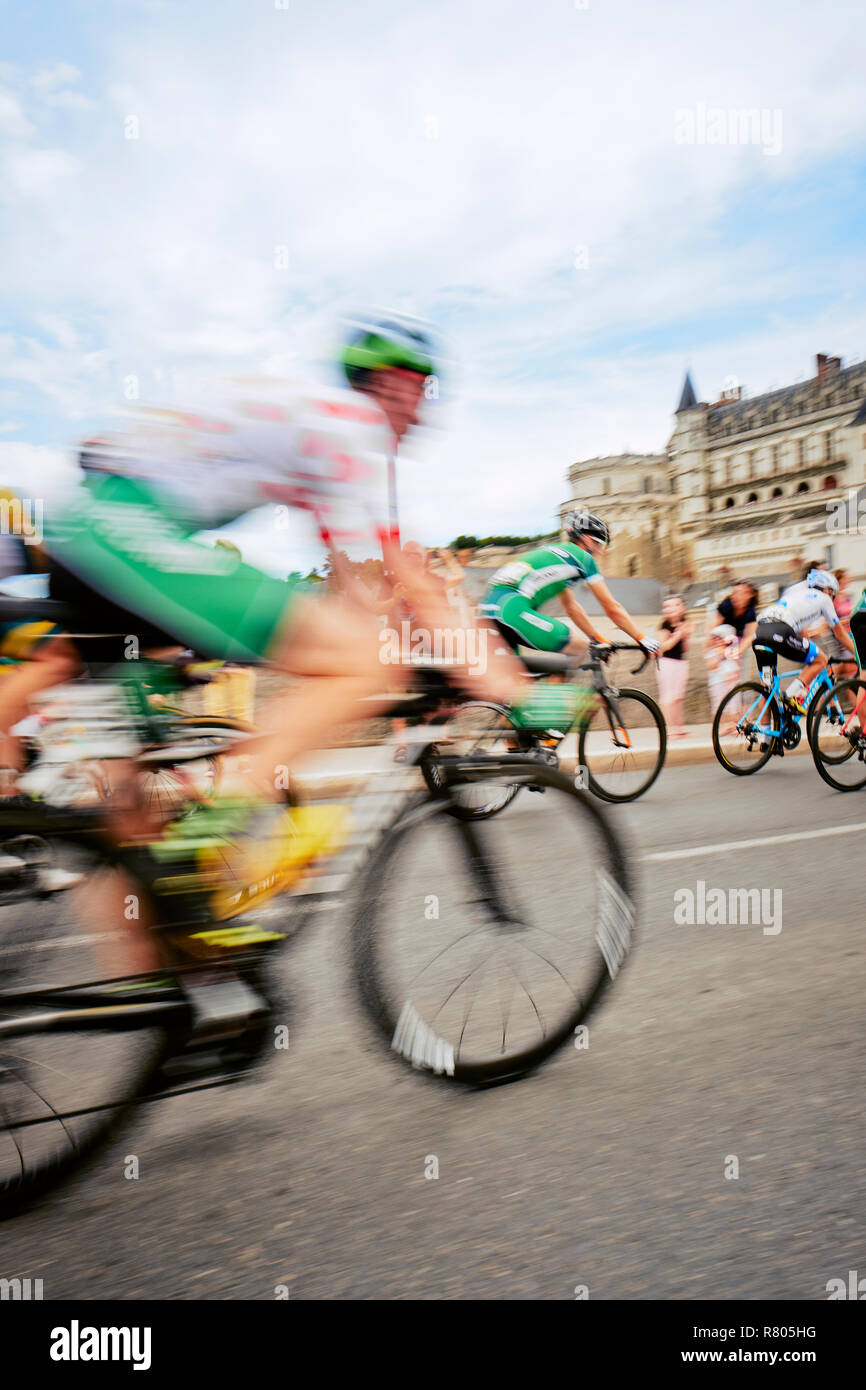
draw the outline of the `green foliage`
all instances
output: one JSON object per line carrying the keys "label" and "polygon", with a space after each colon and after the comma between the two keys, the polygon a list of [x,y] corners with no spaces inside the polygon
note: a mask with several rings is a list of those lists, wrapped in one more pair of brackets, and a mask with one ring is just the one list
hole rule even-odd
{"label": "green foliage", "polygon": [[550,539],[559,535],[558,529],[550,532],[529,536],[498,535],[479,538],[473,535],[460,535],[450,543],[449,548],[454,552],[464,549],[477,549],[489,546],[514,546],[528,544]]}

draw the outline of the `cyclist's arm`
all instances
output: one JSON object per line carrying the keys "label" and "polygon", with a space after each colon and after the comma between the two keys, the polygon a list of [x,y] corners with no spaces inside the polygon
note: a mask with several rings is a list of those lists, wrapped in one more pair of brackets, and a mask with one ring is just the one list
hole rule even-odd
{"label": "cyclist's arm", "polygon": [[591,621],[588,615],[569,590],[565,589],[560,595],[560,600],[567,615],[583,633],[595,642],[601,643],[606,640]]}
{"label": "cyclist's arm", "polygon": [[593,594],[596,596],[606,615],[617,627],[638,643],[643,644],[645,636],[636,626],[630,617],[626,609],[612,595],[603,580],[595,578],[591,586]]}

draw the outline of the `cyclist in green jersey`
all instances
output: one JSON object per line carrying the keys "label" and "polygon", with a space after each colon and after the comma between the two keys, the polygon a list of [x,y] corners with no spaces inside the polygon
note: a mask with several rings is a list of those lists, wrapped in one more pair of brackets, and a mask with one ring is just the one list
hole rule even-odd
{"label": "cyclist in green jersey", "polygon": [[529,552],[496,571],[481,606],[483,615],[494,622],[512,647],[522,645],[546,652],[563,652],[582,660],[588,644],[575,635],[567,623],[540,611],[551,598],[558,597],[567,617],[595,644],[604,644],[605,640],[571,592],[572,587],[582,582],[589,584],[607,617],[649,654],[655,656],[659,648],[658,642],[640,632],[621,603],[613,597],[598,569],[597,558],[609,544],[610,534],[607,524],[599,517],[584,510],[567,514],[563,521],[567,539]]}

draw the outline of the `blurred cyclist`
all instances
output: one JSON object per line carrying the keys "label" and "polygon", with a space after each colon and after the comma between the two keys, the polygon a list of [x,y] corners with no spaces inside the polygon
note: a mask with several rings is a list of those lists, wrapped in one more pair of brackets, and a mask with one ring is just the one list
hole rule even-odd
{"label": "blurred cyclist", "polygon": [[759,613],[755,637],[752,644],[758,666],[767,664],[766,653],[781,655],[792,661],[805,663],[797,677],[788,684],[784,697],[798,714],[805,713],[804,701],[809,685],[827,664],[827,657],[811,636],[826,624],[842,644],[856,656],[856,648],[850,635],[846,632],[832,602],[838,591],[838,582],[833,573],[822,569],[811,569],[803,581],[788,587],[777,601]]}
{"label": "blurred cyclist", "polygon": [[[278,803],[284,770],[344,722],[376,714],[394,695],[369,703],[384,687],[376,619],[347,585],[347,595],[310,598],[298,592],[299,584],[273,578],[228,552],[197,540],[194,533],[223,525],[267,501],[299,508],[311,515],[335,560],[343,548],[388,549],[386,561],[423,621],[432,628],[449,624],[452,612],[428,575],[405,564],[390,539],[384,477],[387,460],[417,420],[426,378],[436,370],[431,342],[418,323],[397,316],[354,328],[342,346],[341,363],[353,389],[295,389],[274,381],[255,382],[228,405],[198,412],[144,411],[136,431],[96,443],[85,451],[83,480],[70,504],[48,518],[45,541],[53,595],[86,616],[88,630],[136,638],[141,654],[186,646],[207,658],[254,663],[266,660],[287,674],[317,679],[299,682],[262,714],[266,733],[251,746],[249,778],[256,794],[231,832],[237,845],[214,905],[217,916],[233,916],[285,888],[309,860],[339,843],[345,818],[341,807],[307,807],[291,813]],[[466,673],[489,697],[510,698],[521,680],[517,664],[501,661],[487,672]],[[143,820],[117,818],[115,832],[137,838],[149,830]]]}

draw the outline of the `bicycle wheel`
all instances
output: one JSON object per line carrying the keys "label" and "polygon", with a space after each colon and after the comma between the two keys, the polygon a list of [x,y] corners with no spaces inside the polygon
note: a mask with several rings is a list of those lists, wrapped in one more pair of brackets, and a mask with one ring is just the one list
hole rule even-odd
{"label": "bicycle wheel", "polygon": [[666,725],[660,709],[651,697],[638,689],[620,688],[614,698],[622,728],[618,724],[612,705],[603,698],[596,707],[588,724],[582,725],[579,736],[578,758],[581,769],[586,769],[588,785],[595,794],[608,802],[621,803],[633,801],[647,791],[659,775],[666,758]]}
{"label": "bicycle wheel", "polygon": [[733,688],[721,702],[715,716],[712,733],[713,748],[717,759],[726,770],[738,776],[750,775],[764,766],[771,756],[781,728],[781,713],[775,697],[769,697],[767,689],[757,681],[743,683]]}
{"label": "bicycle wheel", "polygon": [[143,798],[147,808],[161,815],[172,816],[186,803],[192,804],[212,798],[218,792],[222,770],[221,756],[233,750],[254,731],[247,724],[226,718],[203,716],[185,716],[178,719],[172,730],[178,736],[169,743],[145,748],[139,758],[139,773]]}
{"label": "bicycle wheel", "polygon": [[[0,888],[0,1215],[13,1214],[75,1174],[115,1136],[149,1077],[156,1071],[172,1046],[165,1028],[135,1026],[126,1032],[92,1028],[72,1018],[84,995],[72,999],[71,990],[89,980],[91,991],[106,991],[105,980],[126,974],[122,963],[129,932],[123,928],[124,904],[139,900],[140,888],[111,849],[90,836],[40,838],[32,834],[3,840],[2,854],[24,860],[30,868],[17,877],[6,875]],[[37,987],[46,980],[52,985],[48,995],[68,1011],[69,1025],[57,1031],[45,1031],[46,993]],[[118,1002],[124,989],[130,990],[132,1000],[142,997],[143,976],[124,986],[118,983],[103,1002]],[[44,893],[38,884],[60,873],[69,875],[69,886]]]}
{"label": "bicycle wheel", "polygon": [[810,745],[814,763],[823,780],[836,790],[844,792],[855,791],[866,785],[866,735],[863,728],[863,720],[866,713],[866,682],[859,678],[852,678],[838,683],[822,695],[816,704],[811,733]]}
{"label": "bicycle wheel", "polygon": [[[568,1041],[618,973],[632,943],[635,906],[624,850],[599,804],[558,770],[526,764],[518,779],[523,786],[544,788],[545,796],[523,797],[504,814],[481,823],[456,819],[448,813],[447,796],[429,798],[423,793],[399,814],[374,850],[362,879],[352,929],[353,960],[363,1006],[383,1040],[404,1063],[442,1079],[473,1085],[497,1084],[525,1075]],[[563,889],[574,862],[585,866],[579,896]]]}
{"label": "bicycle wheel", "polygon": [[[472,701],[460,707],[443,727],[442,752],[463,757],[484,753],[494,758],[499,754],[516,752],[530,744],[530,737],[516,726],[507,707],[492,702]],[[498,813],[511,803],[519,790],[519,784],[499,781],[471,783],[455,789],[450,808],[452,814],[459,819],[482,820]],[[421,770],[430,792],[436,792],[440,784],[436,770],[436,753],[422,759]]]}

